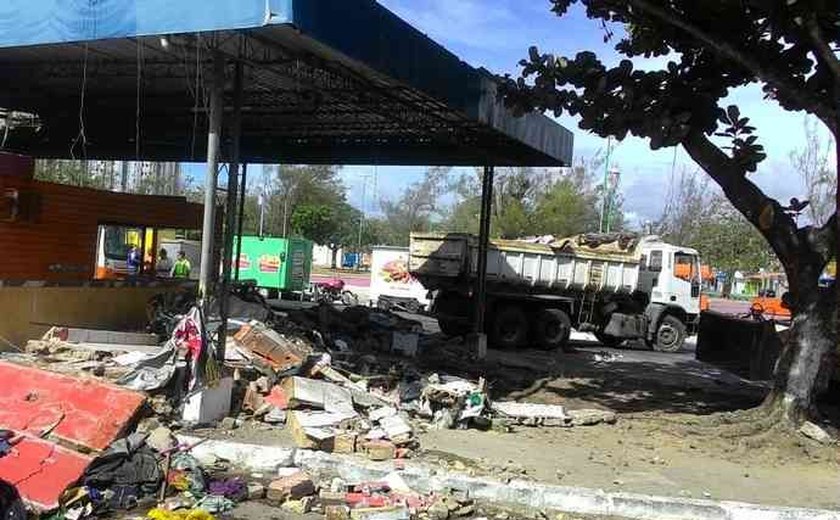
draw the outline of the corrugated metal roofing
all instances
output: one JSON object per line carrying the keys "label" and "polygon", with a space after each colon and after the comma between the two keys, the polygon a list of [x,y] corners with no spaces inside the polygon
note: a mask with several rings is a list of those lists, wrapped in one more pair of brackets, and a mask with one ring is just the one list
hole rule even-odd
{"label": "corrugated metal roofing", "polygon": [[[248,162],[456,165],[555,165],[571,163],[573,134],[544,116],[532,115],[516,119],[497,101],[491,75],[471,67],[372,0],[116,0],[89,2],[65,0],[15,0],[0,8],[0,107],[37,112],[43,124],[39,130],[13,132],[6,145],[41,156],[170,160],[203,160],[206,130],[206,90],[213,49],[229,59],[226,107],[232,106],[232,69],[236,60],[245,63],[242,155]],[[168,34],[164,43],[157,35]]]}

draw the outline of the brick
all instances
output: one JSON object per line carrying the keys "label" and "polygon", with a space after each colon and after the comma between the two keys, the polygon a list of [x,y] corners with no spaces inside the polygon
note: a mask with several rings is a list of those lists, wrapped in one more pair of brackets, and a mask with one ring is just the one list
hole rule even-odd
{"label": "brick", "polygon": [[350,516],[350,509],[345,505],[328,505],[325,509],[325,520],[349,520]]}
{"label": "brick", "polygon": [[388,441],[382,440],[378,440],[376,441],[368,441],[364,446],[364,450],[370,460],[379,461],[391,460],[395,458],[396,454],[396,448],[394,444]]}
{"label": "brick", "polygon": [[304,497],[315,494],[315,485],[307,473],[303,471],[300,471],[291,475],[279,478],[270,483],[267,490],[267,498],[272,501],[279,502],[284,502],[287,500],[298,500]]}
{"label": "brick", "polygon": [[347,505],[347,498],[345,492],[338,492],[323,490],[321,490],[319,496],[319,501],[323,504],[328,506],[331,505]]}
{"label": "brick", "polygon": [[260,409],[265,403],[264,397],[259,392],[257,386],[253,382],[248,385],[243,401],[242,408],[247,411],[254,412]]}
{"label": "brick", "polygon": [[277,372],[285,372],[293,368],[300,367],[312,350],[310,346],[292,341],[280,335],[276,332],[261,324],[252,323],[241,327],[234,339],[238,345],[247,349],[270,364]]}
{"label": "brick", "polygon": [[357,435],[353,433],[340,433],[335,436],[334,440],[333,453],[348,454],[356,452],[357,439]]}

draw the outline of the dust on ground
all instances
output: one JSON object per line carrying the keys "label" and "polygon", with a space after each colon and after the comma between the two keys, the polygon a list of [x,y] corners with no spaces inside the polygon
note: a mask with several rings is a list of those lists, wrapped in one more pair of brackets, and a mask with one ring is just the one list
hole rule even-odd
{"label": "dust on ground", "polygon": [[420,436],[425,460],[448,467],[454,466],[476,474],[507,478],[530,478],[554,484],[683,497],[734,500],[766,504],[840,509],[840,447],[820,445],[794,432],[765,432],[768,426],[747,410],[762,404],[770,385],[748,381],[728,372],[695,360],[691,351],[672,354],[630,349],[607,349],[593,343],[578,343],[575,352],[491,351],[484,369],[494,399],[563,405],[569,409],[598,408],[618,411],[618,424],[570,428],[532,428],[516,425],[511,433],[472,431],[429,431]]}
{"label": "dust on ground", "polygon": [[[750,417],[748,410],[762,404],[770,385],[747,381],[731,373],[694,359],[694,352],[660,353],[637,348],[607,349],[594,342],[578,341],[574,352],[512,351],[491,350],[483,363],[472,359],[459,344],[434,349],[416,361],[423,369],[475,379],[486,377],[492,399],[559,404],[571,409],[598,408],[618,412],[617,424],[567,428],[515,426],[512,432],[465,430],[428,431],[420,434],[421,452],[416,456],[421,462],[436,464],[449,471],[459,471],[501,479],[524,478],[554,484],[670,496],[732,500],[776,505],[840,509],[840,448],[822,446],[794,432],[763,432],[767,425]],[[287,433],[274,427],[247,423],[235,430],[198,432],[201,436],[267,445],[294,446]],[[748,434],[738,434],[738,424],[747,425]]]}

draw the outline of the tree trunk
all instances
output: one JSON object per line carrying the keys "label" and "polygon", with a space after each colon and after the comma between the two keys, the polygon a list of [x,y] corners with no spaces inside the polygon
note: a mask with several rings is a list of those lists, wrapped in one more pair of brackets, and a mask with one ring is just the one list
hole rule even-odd
{"label": "tree trunk", "polygon": [[794,304],[792,325],[778,362],[774,387],[768,398],[768,404],[782,408],[786,417],[795,424],[813,413],[816,398],[826,389],[836,367],[837,341],[835,321],[836,298],[833,289],[818,288],[819,272],[812,269],[805,269],[794,277],[789,276]]}
{"label": "tree trunk", "polygon": [[337,269],[337,257],[338,249],[340,248],[336,247],[330,246],[331,252],[331,267],[333,270]]}

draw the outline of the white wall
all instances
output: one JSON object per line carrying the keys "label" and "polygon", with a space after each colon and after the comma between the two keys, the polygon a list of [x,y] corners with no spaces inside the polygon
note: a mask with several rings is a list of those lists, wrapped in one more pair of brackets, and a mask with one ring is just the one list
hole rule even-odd
{"label": "white wall", "polygon": [[[313,248],[313,265],[320,267],[332,267],[332,251],[328,246],[314,245]],[[343,249],[339,249],[336,256],[336,260],[339,267],[343,256]]]}

